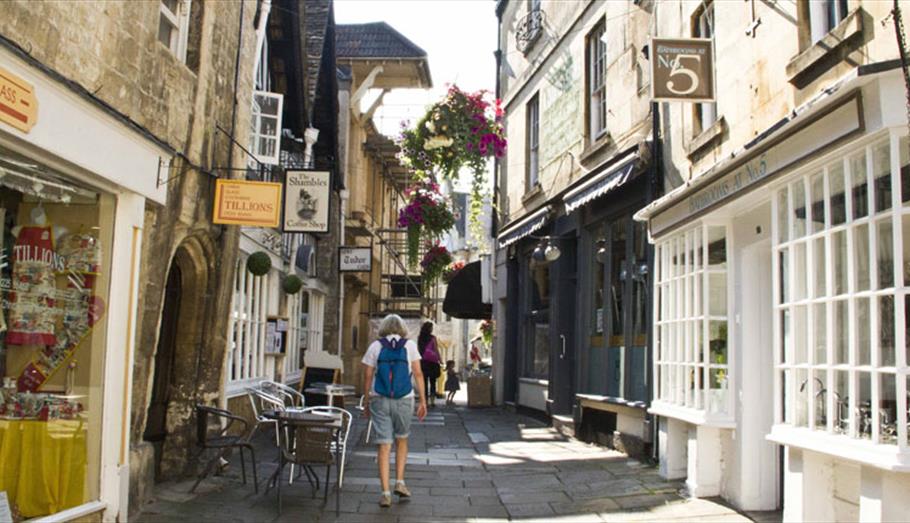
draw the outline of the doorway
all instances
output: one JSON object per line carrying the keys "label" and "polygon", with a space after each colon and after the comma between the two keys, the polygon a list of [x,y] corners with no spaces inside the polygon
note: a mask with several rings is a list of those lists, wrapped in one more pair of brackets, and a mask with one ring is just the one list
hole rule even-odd
{"label": "doorway", "polygon": [[576,247],[577,239],[563,239],[560,246],[562,253],[557,263],[557,272],[556,307],[550,309],[554,315],[555,337],[554,355],[553,359],[555,371],[552,375],[554,396],[551,414],[570,414],[573,410],[575,399],[575,347],[577,287],[577,260]]}
{"label": "doorway", "polygon": [[171,385],[174,381],[175,358],[177,343],[178,319],[179,321],[182,283],[181,270],[175,260],[170,267],[165,288],[159,339],[155,356],[152,389],[148,410],[146,427],[142,439],[151,443],[154,450],[154,469],[156,482],[161,480],[161,466],[164,444],[167,437],[167,412],[170,399]]}

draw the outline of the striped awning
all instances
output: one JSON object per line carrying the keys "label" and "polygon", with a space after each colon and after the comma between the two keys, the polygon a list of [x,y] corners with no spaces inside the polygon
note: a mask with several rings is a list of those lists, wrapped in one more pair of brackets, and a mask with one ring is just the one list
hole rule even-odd
{"label": "striped awning", "polygon": [[551,206],[545,206],[527,216],[513,222],[502,229],[497,237],[499,248],[504,248],[510,245],[540,229],[547,223],[552,209]]}
{"label": "striped awning", "polygon": [[577,187],[570,190],[563,196],[563,200],[567,214],[621,186],[634,177],[637,162],[639,157],[637,153],[631,153],[600,173],[595,174]]}

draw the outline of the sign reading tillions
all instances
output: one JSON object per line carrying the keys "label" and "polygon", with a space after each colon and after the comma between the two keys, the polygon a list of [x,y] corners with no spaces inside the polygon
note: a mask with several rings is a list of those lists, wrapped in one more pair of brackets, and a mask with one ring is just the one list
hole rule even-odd
{"label": "sign reading tillions", "polygon": [[0,66],[0,121],[10,125],[23,132],[28,133],[37,121],[38,107],[38,102],[35,96],[33,85],[4,68]]}
{"label": "sign reading tillions", "polygon": [[661,38],[652,38],[650,46],[652,75],[652,101],[679,101],[698,102],[715,101],[714,65],[712,39],[699,38],[673,39]]}
{"label": "sign reading tillions", "polygon": [[239,225],[258,227],[278,227],[280,223],[281,209],[282,184],[278,183],[239,180],[217,179],[216,185],[213,222],[218,224]]}

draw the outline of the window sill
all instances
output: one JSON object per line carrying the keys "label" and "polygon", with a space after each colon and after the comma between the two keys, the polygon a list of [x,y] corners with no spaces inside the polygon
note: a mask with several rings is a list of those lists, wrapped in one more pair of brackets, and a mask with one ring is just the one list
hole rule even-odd
{"label": "window sill", "polygon": [[580,154],[579,158],[579,162],[583,165],[590,163],[599,154],[605,151],[613,142],[612,138],[609,132],[606,132],[599,138],[592,142],[588,143],[584,149]]}
{"label": "window sill", "polygon": [[548,387],[549,381],[544,379],[530,378],[526,377],[522,377],[517,380],[521,383],[538,386]]}
{"label": "window sill", "polygon": [[631,409],[637,411],[644,411],[648,408],[646,402],[642,401],[628,400],[620,397],[616,397],[592,394],[577,393],[575,396],[579,400],[583,408],[588,405],[592,408],[599,408],[594,405],[602,404],[621,409]]}
{"label": "window sill", "polygon": [[691,158],[700,154],[706,150],[717,145],[723,141],[723,137],[728,128],[724,117],[720,116],[709,128],[699,134],[690,142],[685,146],[687,157]]}
{"label": "window sill", "polygon": [[537,183],[522,196],[521,200],[524,205],[533,200],[542,194],[543,192],[541,185]]}
{"label": "window sill", "polygon": [[815,73],[821,72],[828,67],[823,67],[835,54],[844,43],[862,33],[862,12],[860,8],[856,8],[851,12],[833,29],[827,35],[807,49],[794,56],[786,66],[786,73],[791,84],[800,85],[804,84],[803,80]]}
{"label": "window sill", "polygon": [[658,400],[652,402],[651,406],[648,410],[649,414],[677,419],[695,425],[699,425],[719,428],[732,429],[736,428],[736,422],[731,415],[709,414],[707,411],[685,407]]}
{"label": "window sill", "polygon": [[902,472],[910,472],[910,452],[901,452],[897,445],[876,444],[870,441],[851,438],[847,436],[830,434],[806,428],[800,428],[787,425],[775,425],[765,439],[779,444],[819,453],[872,466],[889,471]]}

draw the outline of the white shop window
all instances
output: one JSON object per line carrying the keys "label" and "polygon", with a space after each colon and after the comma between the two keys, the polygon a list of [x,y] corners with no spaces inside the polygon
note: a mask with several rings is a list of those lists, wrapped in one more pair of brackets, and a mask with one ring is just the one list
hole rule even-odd
{"label": "white shop window", "polygon": [[853,149],[816,169],[810,170],[776,191],[773,203],[776,383],[777,424],[808,429],[846,438],[864,440],[883,445],[898,445],[902,451],[908,447],[907,393],[910,377],[906,331],[910,300],[907,286],[910,276],[910,158],[906,137],[893,136]]}
{"label": "white shop window", "polygon": [[251,123],[251,133],[250,137],[252,154],[262,163],[269,165],[278,165],[280,161],[280,141],[282,126],[283,94],[260,91],[254,91],[253,96]]}
{"label": "white shop window", "polygon": [[681,418],[696,422],[725,421],[732,415],[728,366],[727,261],[727,227],[722,225],[699,225],[656,244],[655,323],[656,344],[654,410],[664,415],[679,414]]}
{"label": "white shop window", "polygon": [[163,44],[181,61],[186,61],[186,57],[189,27],[190,0],[160,0],[159,10],[158,40]]}
{"label": "white shop window", "polygon": [[306,319],[307,323],[306,327],[307,339],[307,350],[311,351],[318,352],[323,350],[323,335],[325,307],[325,296],[315,292],[310,292],[309,297],[309,312]]}
{"label": "white shop window", "polygon": [[302,363],[302,355],[306,345],[301,342],[300,332],[301,330],[301,323],[299,319],[301,315],[301,310],[306,300],[306,291],[302,290],[296,294],[288,296],[287,307],[288,327],[284,374],[286,382],[290,383],[298,381],[301,375]]}
{"label": "white shop window", "polygon": [[226,382],[228,393],[242,391],[244,387],[266,377],[265,359],[266,345],[266,325],[269,297],[269,275],[255,276],[246,268],[247,256],[242,252],[236,268],[229,332]]}

